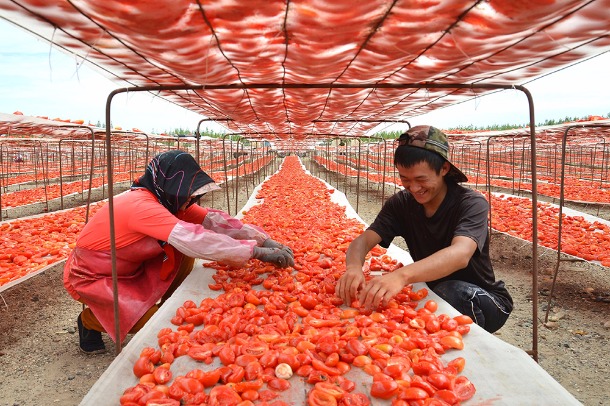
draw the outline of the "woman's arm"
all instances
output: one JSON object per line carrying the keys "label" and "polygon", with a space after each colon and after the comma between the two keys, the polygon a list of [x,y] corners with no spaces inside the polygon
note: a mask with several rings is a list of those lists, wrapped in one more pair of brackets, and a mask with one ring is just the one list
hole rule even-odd
{"label": "woman's arm", "polygon": [[261,246],[269,237],[261,228],[250,224],[246,224],[222,211],[214,209],[208,209],[208,212],[203,221],[202,225],[208,230],[225,235],[238,240],[255,240],[258,246]]}
{"label": "woman's arm", "polygon": [[244,239],[239,240],[227,235],[222,234],[206,229],[200,225],[179,221],[171,232],[167,241],[171,245],[184,254],[192,257],[205,259],[222,262],[234,266],[241,266],[253,256],[253,248],[257,245],[257,241],[252,239],[248,240]]}

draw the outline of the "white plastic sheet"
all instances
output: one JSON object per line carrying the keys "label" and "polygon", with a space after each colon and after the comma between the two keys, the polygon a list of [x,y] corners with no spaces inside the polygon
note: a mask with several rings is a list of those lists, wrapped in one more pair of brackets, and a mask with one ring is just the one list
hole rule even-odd
{"label": "white plastic sheet", "polygon": [[[462,374],[468,377],[476,387],[476,394],[465,405],[553,405],[580,405],[578,401],[524,351],[505,342],[473,324],[470,333],[464,337],[465,348],[461,351],[450,350],[442,357],[447,361],[459,356],[466,358],[466,366]],[[219,293],[208,288],[208,283],[214,283],[212,276],[216,270],[206,268],[203,261],[196,261],[194,270],[170,298],[141,330],[133,338],[102,375],[82,401],[80,405],[116,405],[124,390],[139,383],[132,371],[133,366],[143,348],[148,346],[157,347],[157,332],[164,327],[176,328],[170,322],[176,311],[187,299],[199,303],[204,297],[216,297]],[[307,393],[311,386],[295,375],[290,379],[291,389],[282,393],[280,398],[294,405],[305,405]],[[217,359],[210,366],[185,356],[176,359],[171,367],[174,378],[196,368],[208,370],[219,366]],[[358,384],[358,390],[368,394],[372,378],[355,366],[346,376]],[[439,306],[437,311],[453,316],[459,313],[429,289],[429,298],[436,300]],[[334,202],[346,206],[346,214],[351,217],[358,217],[342,192],[336,191],[331,195]],[[387,252],[403,263],[413,262],[408,253],[393,244]],[[240,213],[261,202],[254,197],[259,189],[255,189],[250,199]],[[373,399],[372,405],[389,405],[389,401]],[[424,288],[426,284],[416,284],[415,289]]]}

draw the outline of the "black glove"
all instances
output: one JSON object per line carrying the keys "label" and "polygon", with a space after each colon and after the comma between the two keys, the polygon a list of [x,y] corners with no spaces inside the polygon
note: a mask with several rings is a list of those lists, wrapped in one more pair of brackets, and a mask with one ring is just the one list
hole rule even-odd
{"label": "black glove", "polygon": [[270,238],[269,238],[264,241],[262,247],[269,248],[276,248],[283,249],[289,252],[289,253],[293,258],[294,260],[294,254],[291,248],[286,245],[284,245]]}
{"label": "black glove", "polygon": [[253,249],[253,257],[262,261],[272,263],[282,268],[289,266],[294,266],[294,258],[287,250],[278,248],[268,248],[255,246]]}

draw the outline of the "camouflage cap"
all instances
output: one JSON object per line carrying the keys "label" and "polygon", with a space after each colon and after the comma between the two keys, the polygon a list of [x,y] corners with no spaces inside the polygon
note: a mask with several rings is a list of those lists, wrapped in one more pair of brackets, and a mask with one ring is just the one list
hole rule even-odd
{"label": "camouflage cap", "polygon": [[397,139],[399,146],[406,145],[421,148],[435,152],[447,161],[452,166],[447,176],[451,177],[457,182],[467,182],[467,177],[448,160],[449,146],[447,136],[440,130],[434,127],[426,125],[421,125],[410,128]]}

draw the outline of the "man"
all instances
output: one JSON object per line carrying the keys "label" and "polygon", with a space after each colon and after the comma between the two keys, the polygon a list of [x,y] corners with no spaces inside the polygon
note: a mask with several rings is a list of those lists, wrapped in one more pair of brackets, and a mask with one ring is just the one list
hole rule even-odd
{"label": "man", "polygon": [[[415,126],[399,137],[394,159],[404,190],[398,192],[387,201],[371,226],[351,243],[346,254],[346,273],[339,279],[336,291],[347,305],[357,298],[362,305],[370,309],[384,305],[407,285],[425,281],[433,291],[460,312],[469,316],[479,325],[489,332],[495,332],[505,323],[513,307],[512,299],[501,280],[496,281],[489,255],[488,202],[481,193],[457,184],[467,181],[467,177],[447,160],[449,147],[446,134],[431,126]],[[366,254],[378,244],[387,248],[396,236],[404,237],[414,262],[383,276],[374,278],[366,283],[362,270]]]}

